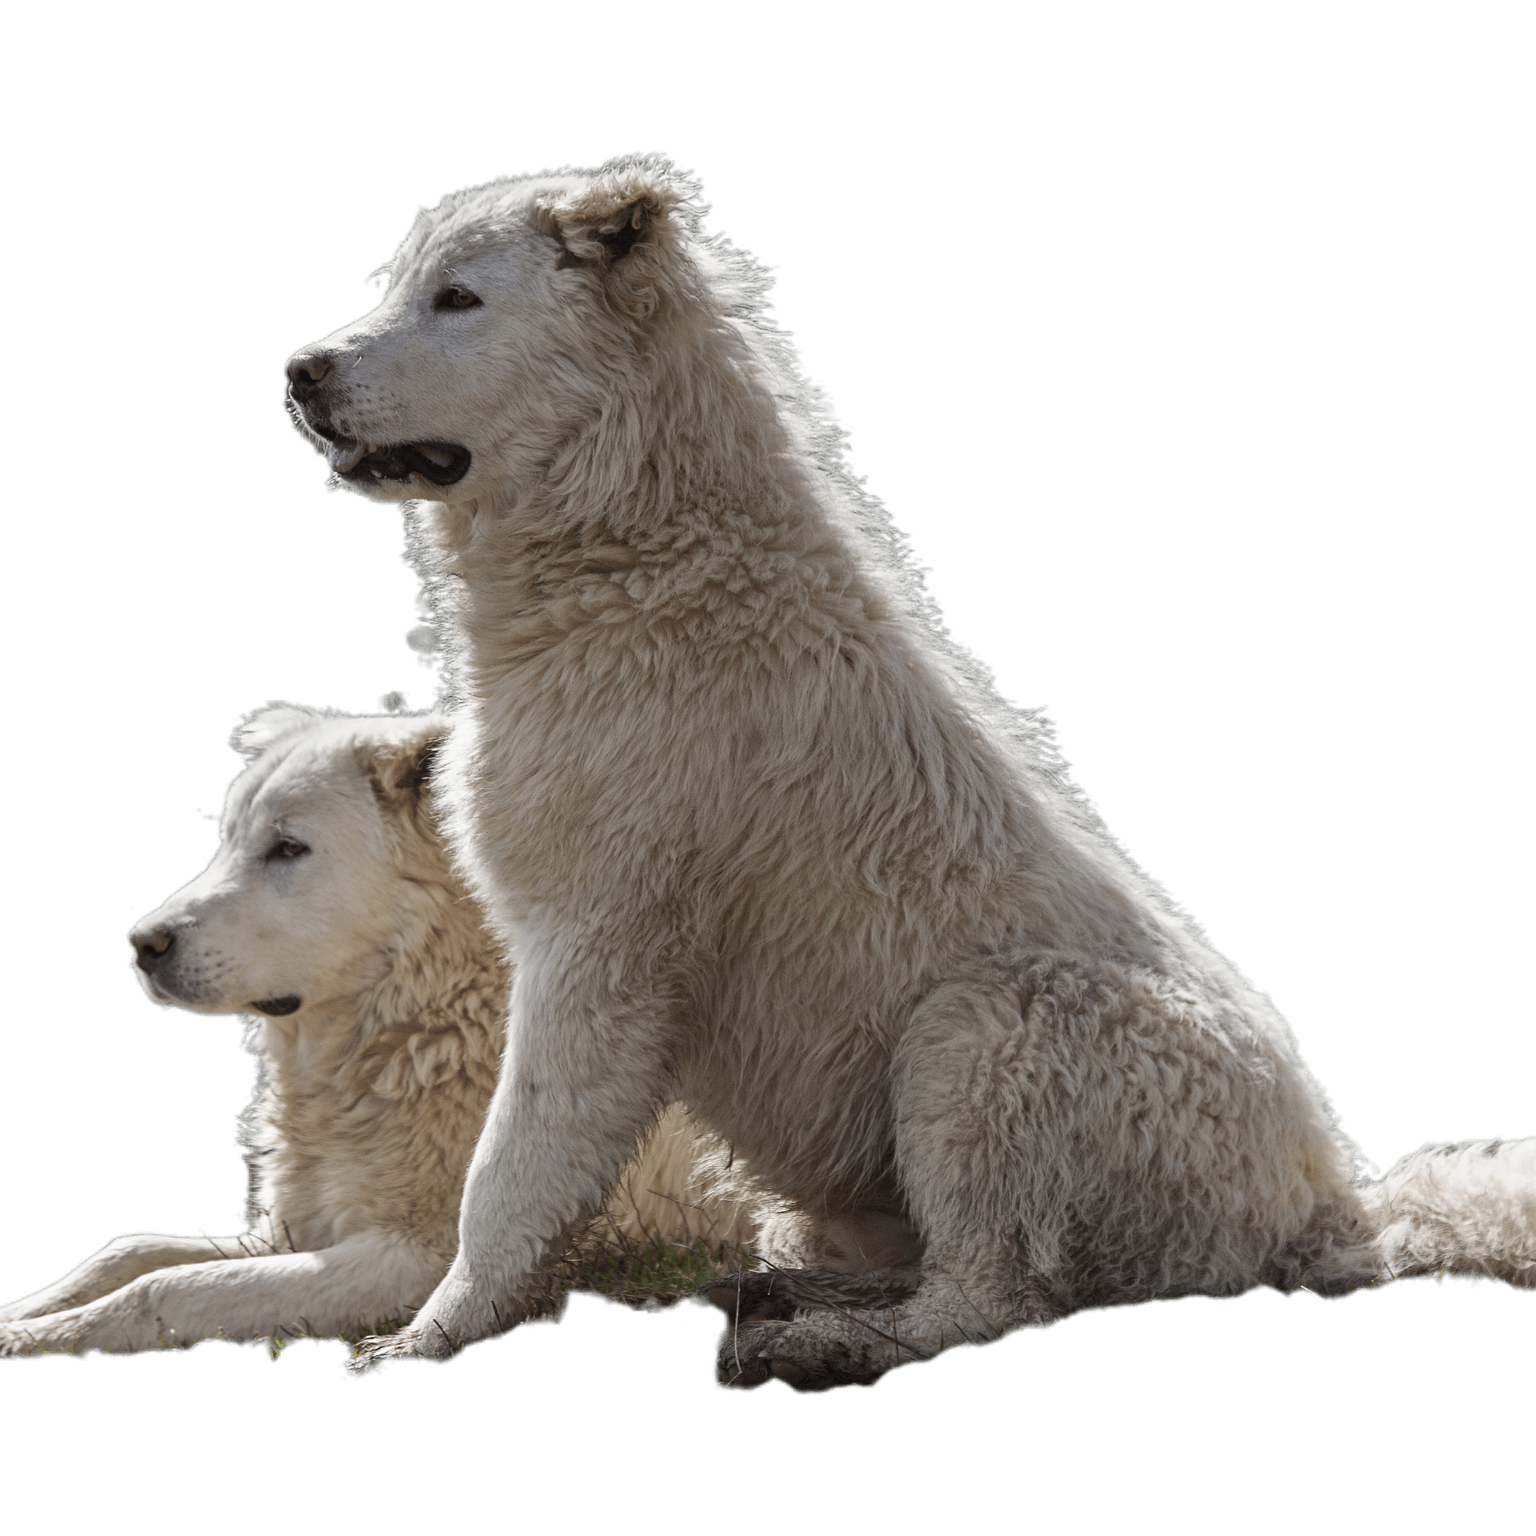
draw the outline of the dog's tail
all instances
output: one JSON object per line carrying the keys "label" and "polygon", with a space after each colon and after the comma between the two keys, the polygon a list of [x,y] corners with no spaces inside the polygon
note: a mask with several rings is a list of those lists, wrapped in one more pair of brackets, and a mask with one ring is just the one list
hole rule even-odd
{"label": "dog's tail", "polygon": [[1401,1160],[1379,1181],[1360,1191],[1376,1228],[1378,1257],[1391,1278],[1446,1272],[1488,1275],[1518,1286],[1536,1288],[1536,1138],[1515,1141],[1480,1141],[1426,1146]]}

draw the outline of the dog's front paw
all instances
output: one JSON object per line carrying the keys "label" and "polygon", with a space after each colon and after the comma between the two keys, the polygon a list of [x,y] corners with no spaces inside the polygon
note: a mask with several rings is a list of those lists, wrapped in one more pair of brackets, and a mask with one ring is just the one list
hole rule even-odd
{"label": "dog's front paw", "polygon": [[19,1323],[0,1323],[0,1359],[39,1352],[39,1346]]}
{"label": "dog's front paw", "polygon": [[418,1321],[392,1334],[364,1337],[354,1348],[348,1367],[355,1372],[363,1372],[384,1361],[399,1359],[445,1359],[457,1353],[463,1346],[462,1342],[453,1339],[441,1325],[430,1319]]}
{"label": "dog's front paw", "polygon": [[0,1358],[15,1357],[54,1352],[71,1352],[74,1347],[74,1332],[70,1325],[72,1314],[64,1313],[53,1316],[0,1324]]}
{"label": "dog's front paw", "polygon": [[446,1359],[477,1340],[498,1334],[539,1312],[536,1303],[497,1307],[492,1288],[456,1268],[451,1270],[408,1325],[394,1334],[366,1337],[355,1347],[349,1368],[363,1372],[383,1361],[398,1359]]}

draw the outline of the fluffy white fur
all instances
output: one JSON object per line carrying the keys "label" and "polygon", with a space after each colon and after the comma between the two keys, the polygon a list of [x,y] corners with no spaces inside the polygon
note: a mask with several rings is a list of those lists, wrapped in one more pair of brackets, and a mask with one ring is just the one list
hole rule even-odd
{"label": "fluffy white fur", "polygon": [[738,1318],[721,1354],[721,1379],[748,1385],[775,1374],[801,1387],[872,1379],[894,1364],[1092,1304],[1273,1284],[1335,1292],[1441,1262],[1528,1280],[1536,1251],[1528,1147],[1430,1156],[1370,1189],[1278,1013],[1121,851],[1065,776],[1042,721],[1002,704],[981,669],[947,640],[885,515],[841,469],[838,438],[761,309],[762,271],[700,226],[695,184],[659,159],[646,158],[470,188],[420,216],[395,258],[382,304],[291,361],[294,412],[344,483],[385,500],[429,496],[421,540],[456,640],[462,711],[447,758],[452,842],[517,958],[508,1055],[466,1185],[458,1257],[413,1325],[372,1353],[438,1355],[503,1327],[532,1306],[546,1258],[598,1205],[664,1103],[682,1098],[786,1207],[771,1236],[780,1266],[723,1298]]}
{"label": "fluffy white fur", "polygon": [[[446,1273],[455,1251],[461,1184],[494,1087],[504,1040],[508,972],[476,906],[450,867],[437,830],[425,772],[446,727],[438,717],[354,718],[278,705],[252,716],[235,738],[251,761],[228,792],[218,853],[206,871],[139,924],[132,935],[146,985],[155,999],[204,1013],[265,1012],[255,1041],[264,1070],[245,1130],[251,1183],[248,1231],[221,1238],[121,1237],[56,1284],[0,1311],[0,1353],[87,1349],[138,1350],[187,1344],[200,1339],[359,1334],[410,1316]],[[699,1160],[711,1150],[679,1110],[670,1110],[582,1243],[586,1260],[657,1238],[736,1245],[750,1238],[744,1210],[710,1193]]]}

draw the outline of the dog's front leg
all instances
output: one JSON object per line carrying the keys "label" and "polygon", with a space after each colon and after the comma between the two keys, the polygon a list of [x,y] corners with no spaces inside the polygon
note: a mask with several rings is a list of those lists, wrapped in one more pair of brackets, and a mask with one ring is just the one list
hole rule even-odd
{"label": "dog's front leg", "polygon": [[275,1251],[271,1245],[253,1236],[216,1238],[134,1234],[118,1237],[58,1281],[1,1309],[0,1323],[45,1316],[84,1305],[110,1293],[141,1276],[162,1269],[217,1260],[252,1257]]}
{"label": "dog's front leg", "polygon": [[[593,1216],[670,1092],[669,1063],[673,1014],[655,978],[613,960],[611,949],[570,940],[521,957],[512,995],[506,1058],[466,1181],[460,1216],[460,1247],[451,1269],[408,1329],[360,1347],[357,1364],[401,1356],[440,1357],[522,1321],[548,1297],[550,1262],[559,1257],[561,1241],[576,1221]],[[628,983],[625,972],[644,978]]]}
{"label": "dog's front leg", "polygon": [[128,1352],[185,1346],[207,1338],[238,1340],[353,1334],[408,1316],[443,1273],[443,1260],[391,1232],[356,1234],[329,1249],[273,1254],[263,1258],[222,1259],[154,1270],[89,1303],[47,1315],[0,1324],[0,1356],[97,1350]]}

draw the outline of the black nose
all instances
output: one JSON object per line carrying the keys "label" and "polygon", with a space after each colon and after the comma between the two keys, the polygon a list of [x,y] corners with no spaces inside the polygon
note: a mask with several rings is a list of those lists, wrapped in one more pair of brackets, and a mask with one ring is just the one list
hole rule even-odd
{"label": "black nose", "polygon": [[297,400],[308,399],[330,382],[336,373],[334,359],[326,353],[299,353],[289,360],[286,371],[292,393]]}
{"label": "black nose", "polygon": [[158,926],[134,931],[128,935],[136,953],[138,967],[147,973],[152,972],[172,950],[175,942],[175,933],[168,928]]}

